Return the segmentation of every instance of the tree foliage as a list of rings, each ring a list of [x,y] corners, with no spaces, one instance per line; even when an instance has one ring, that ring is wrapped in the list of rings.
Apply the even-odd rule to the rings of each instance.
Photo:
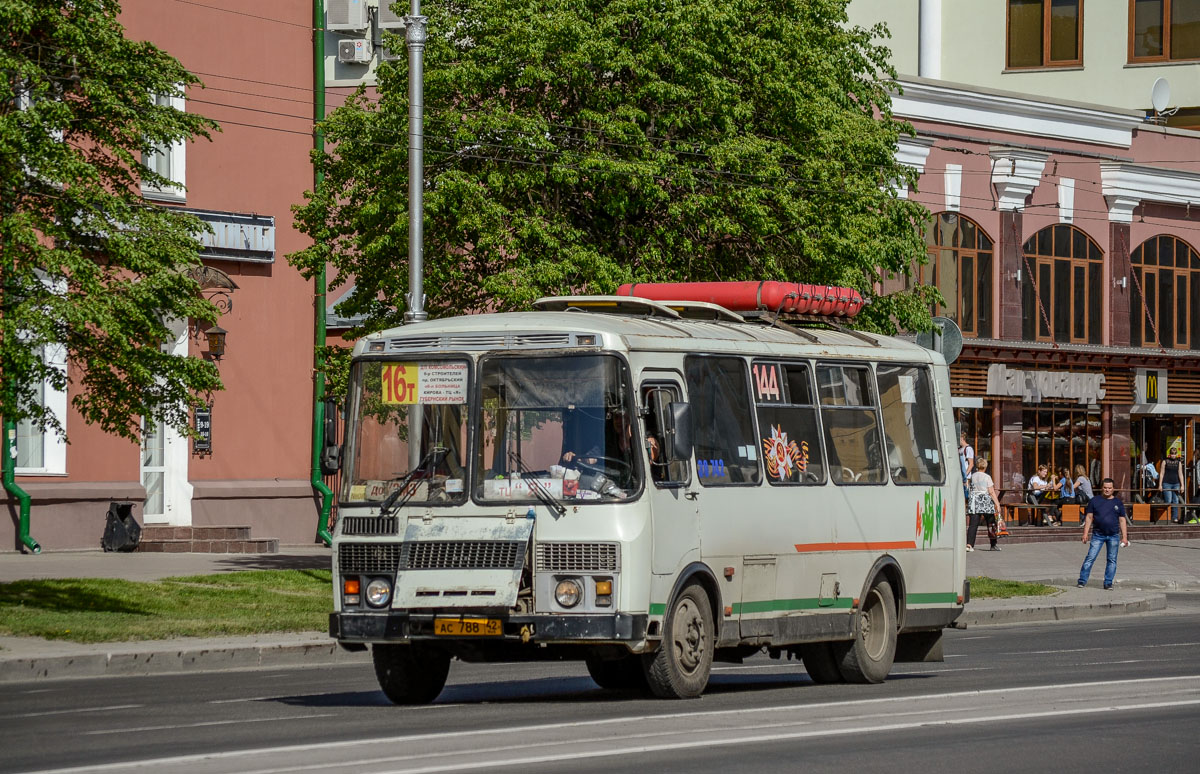
[[[45,380],[61,391],[72,381],[72,403],[86,421],[118,435],[136,439],[142,416],[186,430],[189,407],[221,384],[214,366],[197,358],[170,356],[161,345],[172,338],[167,320],[215,320],[217,310],[199,295],[199,286],[186,269],[200,265],[197,235],[204,226],[197,218],[145,201],[141,183],[165,188],[172,183],[142,165],[143,152],[206,134],[216,126],[210,120],[155,103],[154,95],[181,96],[185,87],[198,82],[179,62],[151,44],[125,39],[117,0],[0,0],[0,14],[6,37],[0,48],[0,339],[0,413],[12,420],[26,417],[62,432],[58,420],[41,406],[36,395]],[[69,368],[65,371],[48,364],[44,353],[64,346]]]
[[[844,0],[446,0],[428,3],[429,37],[425,57],[425,285],[430,315],[521,308],[541,295],[613,291],[621,282],[771,279],[853,286],[873,301],[859,323],[880,331],[927,328],[935,289],[919,288],[881,297],[878,283],[890,274],[907,275],[923,255],[924,207],[896,196],[891,183],[914,184],[916,173],[894,160],[897,139],[912,130],[890,112],[888,50],[873,41],[887,31],[848,26]],[[290,258],[311,276],[327,261],[337,268],[333,286],[353,280],[356,291],[338,307],[342,315],[366,315],[368,329],[398,324],[407,290],[407,63],[399,60],[379,68],[377,100],[363,90],[329,116],[324,129],[335,149],[315,159],[325,179],[297,210],[299,225],[315,244]]]

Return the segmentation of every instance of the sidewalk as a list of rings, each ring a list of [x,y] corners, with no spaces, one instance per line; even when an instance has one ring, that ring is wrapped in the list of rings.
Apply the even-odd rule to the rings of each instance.
[[[957,624],[970,627],[998,624],[1075,619],[1147,612],[1166,608],[1165,591],[1200,591],[1200,541],[1138,542],[1121,551],[1115,590],[1102,591],[1103,554],[1094,569],[1088,589],[1075,589],[1078,569],[1086,551],[1081,543],[1040,543],[1005,546],[999,553],[983,549],[967,555],[967,575],[1044,582],[1065,588],[1052,596],[972,601]],[[0,637],[0,683],[34,679],[183,672],[187,671],[367,662],[368,654],[343,652],[323,631],[227,638],[182,638],[173,640],[89,645],[20,637]],[[170,576],[215,573],[249,569],[328,568],[329,550],[319,546],[284,546],[278,555],[210,554],[107,554],[97,551],[44,553],[38,556],[0,553],[0,583],[23,579],[67,577],[121,578],[148,581]]]

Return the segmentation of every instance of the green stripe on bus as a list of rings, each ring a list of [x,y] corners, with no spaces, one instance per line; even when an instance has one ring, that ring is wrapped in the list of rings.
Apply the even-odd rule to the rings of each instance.
[[[666,609],[666,604],[652,603],[649,608],[649,614],[652,616],[665,615]]]
[[[804,598],[800,599],[781,599],[733,603],[732,608],[733,614],[746,614],[772,612],[781,612],[797,610],[839,609],[850,609],[853,605],[853,600],[846,598],[832,600],[830,604],[822,605],[820,598]]]
[[[958,600],[958,595],[952,591],[948,593],[911,593],[907,595],[907,600],[908,604],[934,604],[945,603],[956,604]]]

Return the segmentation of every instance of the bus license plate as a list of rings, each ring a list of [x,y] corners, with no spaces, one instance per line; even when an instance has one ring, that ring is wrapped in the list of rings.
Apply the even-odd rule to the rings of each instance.
[[[434,635],[455,636],[500,636],[502,632],[502,622],[498,619],[465,618],[461,619],[435,619]]]

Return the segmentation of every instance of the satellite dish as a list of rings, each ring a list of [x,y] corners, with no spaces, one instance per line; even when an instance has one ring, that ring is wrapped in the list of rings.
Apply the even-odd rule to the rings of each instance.
[[[1152,106],[1156,113],[1162,113],[1168,106],[1170,102],[1170,88],[1169,83],[1165,77],[1159,77],[1154,82],[1151,89],[1151,100]]]
[[[952,319],[945,317],[933,317],[934,328],[932,331],[919,333],[916,340],[918,345],[942,354],[947,364],[953,363],[961,353],[963,346],[963,337],[960,329]]]

